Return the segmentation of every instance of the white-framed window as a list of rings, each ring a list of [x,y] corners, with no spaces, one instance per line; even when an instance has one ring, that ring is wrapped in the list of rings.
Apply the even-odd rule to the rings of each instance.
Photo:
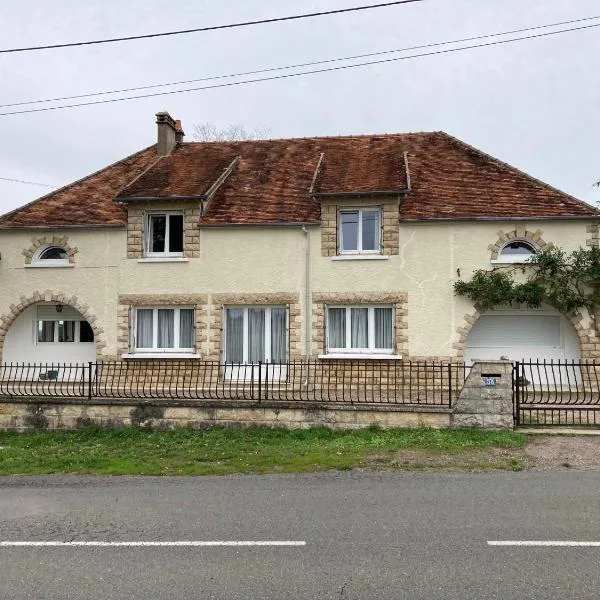
[[[94,343],[94,334],[91,326],[87,321],[71,320],[56,320],[38,319],[36,323],[36,344],[61,343]]]
[[[514,240],[504,245],[498,254],[498,258],[493,262],[502,263],[526,263],[536,254],[536,250],[533,245],[527,242],[518,240]]]
[[[69,260],[67,252],[65,249],[59,246],[49,245],[51,246],[45,246],[39,249],[32,258],[32,264],[42,264],[46,266],[60,266],[69,264]]]
[[[381,209],[376,207],[368,208],[343,208],[339,210],[338,234],[339,240],[339,251],[341,254],[348,253],[356,254],[357,253],[372,254],[381,253]]]
[[[164,352],[193,353],[195,349],[195,312],[193,307],[142,307],[134,309],[135,317],[133,329],[133,345],[136,352]]]
[[[288,309],[284,306],[228,306],[224,308],[225,326],[224,336],[225,342],[225,350],[224,357],[226,363],[240,364],[273,363],[286,363],[288,355]]]
[[[357,305],[355,306],[328,306],[326,323],[327,343],[327,352],[332,354],[341,353],[355,354],[368,353],[393,354],[394,350],[394,307],[387,305]]]
[[[182,212],[158,212],[154,213],[147,213],[145,217],[145,252],[147,257],[179,257],[183,256],[184,244],[184,217]]]

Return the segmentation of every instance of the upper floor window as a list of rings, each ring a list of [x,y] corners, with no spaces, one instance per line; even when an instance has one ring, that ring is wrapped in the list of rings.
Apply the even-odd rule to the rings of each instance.
[[[147,215],[146,228],[146,239],[145,243],[146,255],[150,257],[160,257],[169,256],[178,257],[183,255],[183,242],[184,238],[183,225],[183,214],[175,212],[168,212],[166,213],[151,213]]]
[[[497,262],[508,263],[518,263],[527,262],[530,258],[536,254],[535,248],[529,243],[522,241],[513,241],[505,245],[499,252]]]
[[[333,306],[327,308],[327,352],[332,353],[379,353],[392,354],[394,350],[394,330],[393,315],[394,311],[392,306],[360,306]]]
[[[378,208],[353,208],[351,209],[341,209],[339,213],[339,249],[340,253],[381,253],[381,210]]]
[[[49,266],[69,265],[69,258],[66,250],[59,246],[44,246],[34,256],[32,262],[33,264],[37,264]]]

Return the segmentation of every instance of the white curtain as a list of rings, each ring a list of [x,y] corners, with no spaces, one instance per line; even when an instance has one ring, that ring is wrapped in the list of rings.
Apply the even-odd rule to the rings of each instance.
[[[174,309],[158,309],[158,339],[157,344],[158,348],[174,348]]]
[[[390,306],[385,308],[374,308],[375,313],[374,317],[375,323],[375,347],[378,349],[393,349],[393,310]]]
[[[194,340],[194,309],[180,309],[179,346],[181,348],[194,348],[195,345]]]
[[[327,325],[328,329],[328,348],[346,348],[346,308],[329,308]]]
[[[351,348],[368,348],[368,308],[351,308]]]
[[[243,342],[244,334],[243,330],[244,318],[244,310],[240,308],[230,308],[226,310],[226,362],[231,363],[243,363],[244,359],[243,354]]]
[[[287,356],[287,341],[286,318],[286,308],[271,308],[271,363],[285,363]]]
[[[265,361],[265,308],[248,308],[248,363],[255,363],[259,361]]]
[[[136,347],[141,348],[152,348],[153,344],[153,309],[138,309],[136,315],[137,324]]]

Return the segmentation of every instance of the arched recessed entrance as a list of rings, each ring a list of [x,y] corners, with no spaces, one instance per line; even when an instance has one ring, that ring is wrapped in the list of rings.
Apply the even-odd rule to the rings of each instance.
[[[468,333],[465,346],[465,360],[469,362],[475,359],[497,360],[503,357],[512,360],[579,360],[581,356],[580,342],[577,332],[569,320],[554,309],[547,307],[541,309],[503,310],[488,311],[480,316]]]
[[[83,314],[73,307],[54,302],[38,302],[27,307],[15,318],[6,332],[1,360],[6,363],[14,362],[31,363],[77,363],[82,364],[96,360],[96,342],[94,330]]]

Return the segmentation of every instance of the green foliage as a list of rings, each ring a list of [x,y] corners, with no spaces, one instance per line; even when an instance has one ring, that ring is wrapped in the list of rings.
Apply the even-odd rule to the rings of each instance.
[[[454,288],[456,294],[470,299],[480,311],[513,304],[525,304],[530,308],[538,307],[544,302],[553,306],[565,314],[572,314],[585,307],[594,317],[600,304],[600,249],[595,247],[577,249],[569,253],[559,248],[555,248],[537,253],[527,265],[515,265],[493,269],[489,271],[482,270],[476,271],[470,281],[459,281],[455,283]],[[515,281],[514,276],[517,270],[527,273],[527,281],[523,283]]]
[[[476,429],[395,429],[385,430],[374,428],[352,431],[331,430],[323,427],[310,429],[231,428],[213,427],[202,430],[183,429],[159,430],[134,428],[104,429],[89,427],[77,431],[49,432],[0,432],[0,474],[83,473],[110,475],[138,474],[153,475],[216,475],[232,473],[306,472],[334,469],[364,468],[371,466],[374,455],[379,457],[377,468],[397,468],[394,462],[396,453],[406,450],[423,453],[423,457],[460,453],[464,456],[494,448],[519,449],[526,443],[525,435],[510,431],[492,431]],[[512,468],[503,464],[499,466],[495,457],[486,468]],[[415,468],[412,461],[401,468]]]

